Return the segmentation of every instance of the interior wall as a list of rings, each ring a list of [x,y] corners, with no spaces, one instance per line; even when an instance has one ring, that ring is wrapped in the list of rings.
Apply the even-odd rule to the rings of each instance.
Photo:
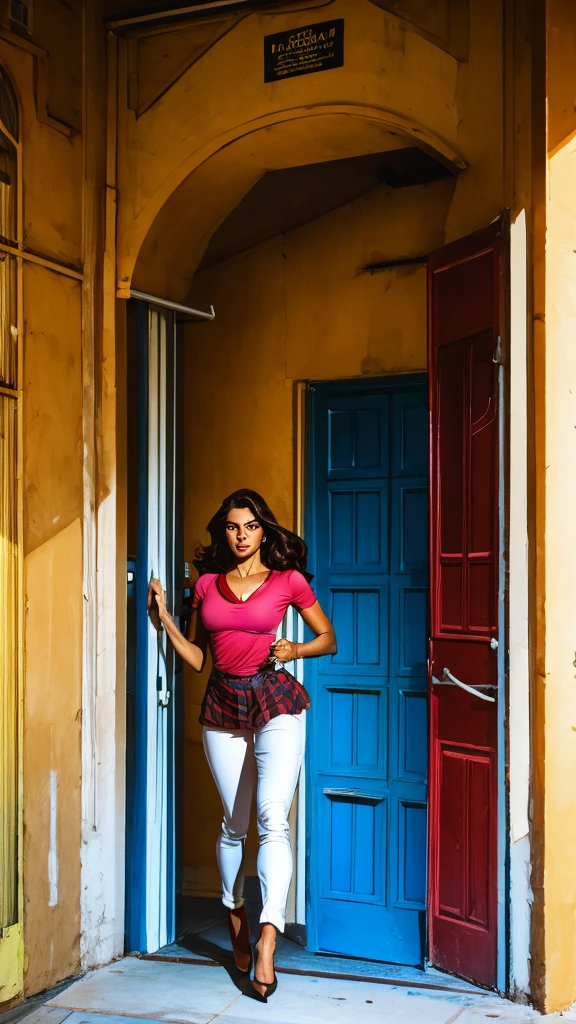
[[[185,333],[185,558],[190,559],[197,541],[208,541],[204,527],[224,496],[242,485],[261,491],[280,521],[292,527],[294,510],[294,382],[303,379],[334,379],[421,371],[426,369],[426,269],[418,265],[401,266],[371,275],[360,270],[368,263],[426,254],[443,243],[446,220],[456,185],[451,180],[391,192],[382,187],[327,215],[201,273],[194,281],[193,304],[202,309],[213,303],[217,314],[214,322],[187,326]],[[187,672],[185,684],[185,752],[183,858],[185,891],[217,895],[220,889],[213,846],[221,821],[221,805],[203,753],[198,716],[207,675]],[[247,847],[247,874],[255,874],[256,835],[252,830]]]
[[[24,929],[23,996],[49,988],[80,969],[81,838],[83,611],[87,603],[83,588],[83,402],[86,367],[83,361],[82,340],[90,310],[85,308],[82,275],[88,234],[96,246],[100,202],[91,222],[85,208],[85,178],[91,174],[83,137],[82,22],[94,0],[64,6],[59,0],[41,0],[31,33],[20,36],[3,24],[0,42],[0,58],[12,79],[20,102],[22,157],[22,241],[24,253],[20,278],[20,331],[23,366],[23,431],[19,441],[23,455],[23,596],[24,633],[21,780],[23,832],[20,886]]]

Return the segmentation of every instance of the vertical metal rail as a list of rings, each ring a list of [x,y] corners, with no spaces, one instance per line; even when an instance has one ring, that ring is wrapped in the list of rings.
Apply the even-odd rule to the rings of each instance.
[[[306,818],[306,790],[307,756],[305,747],[302,769],[297,792],[296,829],[296,879],[295,924],[303,930],[306,926],[306,893],[307,871]],[[301,537],[304,533],[306,456],[305,446],[307,386],[305,382],[297,382],[295,393],[295,530]],[[304,621],[293,609],[292,638],[298,643],[304,643]],[[303,661],[296,661],[293,671],[299,682],[304,683],[305,666]]]
[[[508,888],[508,818],[506,722],[507,716],[507,661],[508,635],[506,610],[507,592],[506,498],[507,492],[505,475],[507,463],[505,455],[507,430],[504,367],[501,362],[498,368],[499,422],[499,537],[498,633],[499,643],[497,653],[498,681],[497,734],[498,810],[498,862],[497,895],[498,916],[497,927],[497,989],[504,993],[507,989],[508,961]]]
[[[499,516],[498,520],[499,568],[498,593],[498,632],[499,644],[497,653],[498,693],[497,720],[498,852],[497,903],[498,908],[496,981],[499,992],[507,992],[510,960],[510,827],[508,776],[508,763],[509,653],[509,529],[510,463],[509,454],[510,434],[509,411],[510,333],[510,238],[509,215],[507,210],[502,219],[502,240],[499,272],[500,284],[499,293],[500,297],[499,334],[497,349],[498,367],[498,414],[499,418],[498,445],[499,478],[498,495]]]

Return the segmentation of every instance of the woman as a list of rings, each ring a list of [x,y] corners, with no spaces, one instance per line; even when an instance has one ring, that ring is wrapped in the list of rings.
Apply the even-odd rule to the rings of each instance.
[[[196,565],[200,574],[195,587],[193,609],[199,609],[192,643],[183,636],[167,611],[163,589],[158,579],[151,580],[147,605],[155,628],[164,628],[177,653],[199,673],[203,668],[208,640],[213,664],[200,713],[205,753],[223,803],[224,817],[217,843],[217,857],[222,879],[223,904],[228,908],[228,922],[237,967],[248,974],[252,967],[252,954],[243,895],[243,857],[251,803],[256,789],[259,840],[258,867],[263,902],[260,937],[256,943],[253,988],[265,1001],[278,987],[273,961],[277,932],[284,932],[286,901],[293,868],[288,819],[302,760],[308,695],[287,670],[274,664],[337,652],[334,630],[315,597],[305,574],[307,549],[303,540],[279,524],[260,494],[246,488],[227,496],[207,527],[212,543],[199,551]],[[305,644],[276,639],[277,630],[289,605],[293,603],[316,637]]]

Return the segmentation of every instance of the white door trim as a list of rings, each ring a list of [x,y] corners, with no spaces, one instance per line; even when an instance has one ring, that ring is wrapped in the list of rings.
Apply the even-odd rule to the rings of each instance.
[[[510,416],[509,543],[509,709],[508,724],[509,738],[509,845],[510,867],[509,890],[510,925],[510,965],[507,988],[510,994],[529,993],[530,939],[531,910],[533,899],[530,881],[531,857],[529,814],[530,786],[530,707],[529,618],[528,513],[528,450],[527,365],[528,346],[527,295],[527,245],[526,216],[523,210],[510,227]]]

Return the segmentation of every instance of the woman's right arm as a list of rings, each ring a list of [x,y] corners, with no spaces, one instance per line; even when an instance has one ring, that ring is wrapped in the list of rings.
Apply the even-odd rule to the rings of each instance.
[[[163,627],[177,654],[192,667],[195,671],[200,672],[204,665],[207,643],[207,636],[202,624],[199,614],[195,612],[191,620],[194,630],[194,642],[188,641],[183,635],[167,610],[166,605],[165,593],[159,580],[152,578],[149,585],[148,598],[148,611],[155,628]]]

